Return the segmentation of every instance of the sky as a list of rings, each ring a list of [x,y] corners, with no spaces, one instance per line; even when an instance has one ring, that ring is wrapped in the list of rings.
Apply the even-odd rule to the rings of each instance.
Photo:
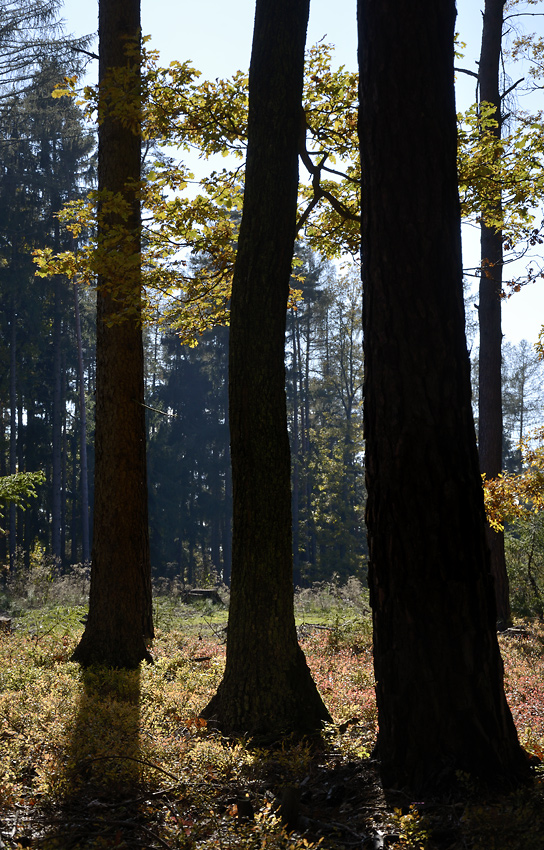
[[[178,0],[142,0],[142,32],[151,36],[150,47],[160,51],[161,63],[166,65],[173,60],[190,60],[206,79],[228,77],[237,70],[247,70],[250,56],[255,0],[200,0],[186,4]],[[357,62],[356,0],[311,0],[307,43],[311,45],[322,39],[335,45],[336,61],[354,70]],[[503,333],[510,342],[517,343],[523,338],[534,344],[544,320],[544,280],[540,280],[503,302]],[[483,0],[457,0],[458,15],[456,28],[466,46],[462,66],[473,70],[479,54]],[[75,35],[88,34],[97,30],[98,0],[65,0],[63,13],[67,31]],[[468,107],[474,100],[474,79],[461,73],[458,77],[457,101],[459,109]],[[478,234],[465,229],[463,233],[464,264],[467,268],[478,264]],[[539,25],[539,19],[529,19],[528,28]],[[92,67],[89,72],[92,81]]]

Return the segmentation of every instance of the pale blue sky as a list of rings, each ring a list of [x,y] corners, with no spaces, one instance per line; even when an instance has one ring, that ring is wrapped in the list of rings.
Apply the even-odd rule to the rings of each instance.
[[[175,59],[188,60],[208,78],[225,77],[240,69],[246,70],[249,64],[255,0],[201,0],[183,3],[178,0],[142,0],[142,27],[144,34],[152,35],[151,46],[159,50],[164,65]],[[323,38],[336,46],[337,62],[351,68],[356,68],[356,0],[311,0],[308,45]],[[505,303],[503,309],[503,332],[510,341],[517,342],[523,338],[535,343],[544,318],[544,280],[526,288]],[[458,14],[457,29],[467,45],[463,67],[474,69],[480,46],[482,0],[457,0]],[[98,0],[65,0],[63,14],[69,31],[76,35],[93,32],[97,29]],[[474,80],[466,75],[458,75],[458,108],[467,106],[474,100]],[[477,233],[464,235],[464,266],[477,265],[478,247]],[[528,19],[527,28],[539,25],[539,19]]]

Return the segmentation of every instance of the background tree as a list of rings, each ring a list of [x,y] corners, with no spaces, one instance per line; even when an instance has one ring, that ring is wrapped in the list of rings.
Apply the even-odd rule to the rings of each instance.
[[[180,578],[183,583],[202,584],[230,581],[230,541],[231,529],[230,464],[227,405],[228,328],[218,328],[205,334],[195,347],[183,346],[175,333],[163,331],[152,374],[148,365],[148,399],[153,411],[148,411],[151,557],[156,575]]]
[[[509,471],[519,471],[521,460],[520,442],[542,421],[544,386],[544,366],[533,346],[525,339],[516,344],[502,343],[502,400],[504,427],[504,443],[511,446],[512,457]],[[508,469],[508,458],[503,456],[503,468]],[[516,469],[512,469],[512,462],[516,465]]]
[[[489,478],[495,478],[502,471],[503,433],[501,387],[501,348],[502,344],[501,307],[503,264],[503,231],[490,218],[501,219],[502,200],[499,192],[493,209],[489,210],[489,218],[482,212],[480,229],[481,251],[481,268],[479,290],[479,393],[478,442],[481,471]],[[502,117],[502,99],[499,89],[504,0],[486,0],[483,17],[482,39],[478,75],[480,102],[494,107],[493,116],[495,125],[490,132],[498,141],[501,137]],[[491,554],[491,569],[494,579],[498,620],[506,626],[511,620],[508,580],[506,568],[503,533],[488,527],[487,538]]]
[[[302,296],[290,313],[286,337],[288,405],[292,449],[294,562],[296,585],[329,579],[335,574],[342,580],[364,573],[365,538],[363,513],[364,483],[362,430],[362,334],[360,324],[361,302],[360,286],[352,277],[337,278],[334,268],[305,249],[304,265],[296,269]]]
[[[99,15],[99,133],[98,178],[99,193],[97,263],[98,269],[95,464],[95,488],[91,583],[87,626],[73,657],[84,666],[100,663],[115,667],[135,668],[142,659],[151,660],[145,641],[153,636],[147,497],[145,412],[144,408],[144,373],[141,312],[140,144],[141,89],[140,82],[140,0],[101,0]]]
[[[300,135],[304,50],[309,7],[308,0],[257,0],[249,83],[248,149],[243,210],[234,275],[231,308],[229,366],[229,398],[233,491],[233,532],[232,573],[226,668],[222,682],[202,715],[217,722],[223,730],[276,735],[289,731],[311,731],[329,718],[297,641],[293,607],[290,466],[286,411],[284,354],[287,303],[294,245],[298,178],[298,144]]]
[[[72,294],[66,280],[60,276],[46,283],[35,279],[31,248],[49,246],[55,250],[72,245],[72,240],[59,225],[56,215],[63,203],[81,193],[93,176],[93,137],[84,129],[80,111],[72,101],[51,99],[53,86],[69,69],[59,65],[43,46],[42,65],[22,91],[12,91],[0,111],[0,142],[2,153],[0,172],[0,198],[3,214],[0,224],[0,299],[3,309],[2,341],[0,347],[5,353],[5,379],[0,385],[4,408],[10,410],[8,467],[13,471],[41,467],[46,472],[47,486],[41,489],[39,498],[24,515],[11,510],[10,533],[10,559],[13,568],[16,546],[24,549],[26,561],[36,538],[54,555],[59,565],[65,565],[67,541],[72,540],[74,557],[78,535],[67,529],[66,506],[71,497],[66,475],[80,465],[76,454],[68,449],[70,434],[78,431],[81,422],[69,412],[75,396],[75,326]]]
[[[453,778],[456,769],[486,777],[516,777],[527,768],[504,693],[502,663],[496,637],[494,600],[485,535],[485,519],[471,406],[469,368],[464,331],[453,68],[455,3],[425,0],[416,7],[401,0],[358,0],[361,111],[359,125],[361,147],[363,212],[362,235],[364,296],[365,416],[369,580],[374,628],[374,657],[379,724],[377,751],[384,783],[413,790]]]

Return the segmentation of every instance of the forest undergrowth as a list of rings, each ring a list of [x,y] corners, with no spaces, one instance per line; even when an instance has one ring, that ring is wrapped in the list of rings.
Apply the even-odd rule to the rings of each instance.
[[[372,756],[377,717],[374,695],[370,619],[358,583],[323,585],[296,595],[298,634],[317,684],[334,719],[320,740],[285,740],[275,747],[264,747],[254,741],[225,739],[197,717],[220,681],[224,664],[227,608],[206,602],[188,603],[181,594],[156,598],[157,635],[152,650],[155,663],[132,672],[94,669],[83,672],[69,659],[81,633],[85,606],[67,603],[66,583],[61,587],[64,605],[55,604],[54,586],[48,590],[47,604],[13,607],[12,631],[0,631],[0,848],[43,848],[49,850],[116,848],[221,848],[288,850],[358,848],[412,850],[541,850],[544,846],[544,773],[536,767],[533,785],[500,795],[481,788],[470,776],[460,775],[449,799],[414,799],[382,790]],[[526,620],[501,638],[507,694],[522,743],[528,752],[544,760],[544,625]]]

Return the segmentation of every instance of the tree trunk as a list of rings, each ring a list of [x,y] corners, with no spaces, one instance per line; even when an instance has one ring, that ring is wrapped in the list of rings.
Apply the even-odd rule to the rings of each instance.
[[[299,474],[300,456],[299,433],[298,389],[299,379],[299,368],[297,352],[297,336],[296,329],[298,324],[296,311],[292,309],[292,317],[291,334],[293,355],[292,356],[293,407],[292,422],[292,446],[293,460],[292,483],[292,515],[293,537],[293,571],[295,587],[301,585],[299,529],[300,516],[299,505]]]
[[[80,416],[80,468],[81,490],[82,538],[82,563],[90,562],[89,531],[89,506],[88,483],[87,440],[85,386],[81,326],[78,289],[76,285],[73,287],[77,349],[78,375]]]
[[[73,658],[85,665],[100,663],[115,667],[135,668],[142,659],[151,660],[145,641],[153,635],[147,499],[144,399],[144,375],[141,319],[140,211],[136,188],[140,175],[140,140],[138,116],[140,109],[139,54],[140,32],[140,0],[100,0],[99,22],[100,52],[99,76],[102,93],[99,104],[99,185],[100,199],[98,244],[100,269],[97,298],[96,437],[94,522],[89,616],[84,634]],[[126,218],[107,210],[108,192],[118,193],[126,204]],[[114,71],[123,67],[131,70],[124,92],[116,90]],[[122,96],[126,105],[129,122],[114,118]]]
[[[54,296],[53,339],[53,372],[52,379],[53,387],[52,410],[52,508],[51,531],[51,550],[53,558],[58,567],[61,562],[61,509],[62,487],[61,448],[62,414],[61,367],[61,303],[60,280],[57,275],[53,280]]]
[[[481,228],[481,272],[479,290],[479,323],[480,337],[479,360],[479,446],[480,468],[487,478],[496,478],[502,470],[503,427],[502,412],[502,387],[501,378],[502,356],[501,301],[503,262],[503,242],[502,231],[488,226],[482,219]],[[501,99],[499,89],[499,82],[504,0],[486,0],[484,13],[479,70],[480,101],[493,104],[496,109],[495,117],[497,121],[495,133],[498,140],[501,136]],[[491,571],[494,578],[497,618],[502,625],[507,626],[511,621],[508,578],[506,567],[503,532],[497,532],[488,525],[486,533],[491,555]],[[497,211],[500,215],[500,198]]]
[[[257,0],[249,85],[250,93],[247,160],[244,204],[233,283],[230,329],[230,418],[233,485],[233,560],[225,677],[202,716],[216,720],[223,731],[275,737],[289,731],[310,732],[329,718],[297,641],[293,607],[290,460],[286,406],[284,354],[287,301],[294,244],[298,173],[297,141],[300,128],[304,52],[309,0]]]
[[[10,430],[9,453],[9,474],[15,474],[17,470],[17,348],[17,317],[15,304],[13,299],[10,314]],[[16,507],[12,502],[9,507],[9,563],[12,574],[15,569],[16,549]]]
[[[417,792],[454,778],[456,769],[483,777],[512,779],[526,771],[526,762],[504,694],[502,662],[496,637],[494,600],[485,535],[485,516],[472,414],[468,355],[465,343],[459,208],[456,167],[456,124],[453,79],[454,0],[425,0],[415,5],[404,0],[359,0],[360,114],[363,213],[362,232],[364,299],[365,417],[368,543],[370,555],[369,579],[374,631],[374,657],[379,725],[377,748],[384,783]]]

